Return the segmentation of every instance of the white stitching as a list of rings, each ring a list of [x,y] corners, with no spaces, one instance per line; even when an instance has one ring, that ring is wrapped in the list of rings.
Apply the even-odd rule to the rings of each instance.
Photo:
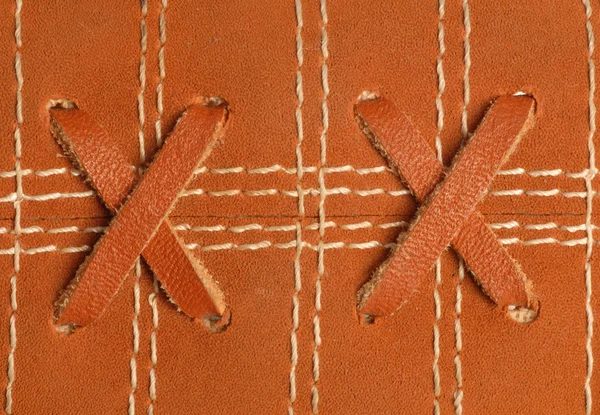
[[[296,56],[297,60],[296,83],[296,88],[297,104],[295,114],[297,133],[296,158],[297,166],[297,178],[298,212],[299,217],[295,224],[296,236],[296,254],[294,260],[294,290],[292,298],[292,328],[290,336],[290,343],[291,351],[290,355],[291,363],[289,379],[289,397],[288,414],[293,415],[294,411],[293,406],[296,400],[297,387],[296,386],[296,370],[298,362],[298,348],[297,333],[299,329],[299,309],[300,305],[299,296],[301,289],[301,270],[302,236],[301,218],[305,216],[304,201],[304,193],[302,187],[303,175],[304,173],[302,152],[303,134],[303,119],[302,110],[304,102],[303,79],[302,75],[303,55],[303,47],[302,30],[303,26],[302,5],[301,0],[295,0],[296,20],[297,20],[296,33]]]
[[[273,248],[282,249],[291,249],[297,247],[297,241],[293,240],[285,243],[275,243],[268,240],[264,240],[256,243],[238,244],[230,242],[226,243],[211,245],[203,245],[196,243],[189,243],[185,245],[187,249],[196,250],[203,252],[207,252],[227,250],[246,251],[255,251],[261,249]],[[504,245],[513,245],[517,244],[525,246],[529,246],[554,244],[565,247],[571,247],[587,245],[587,238],[559,240],[555,238],[543,238],[524,240],[517,238],[503,238],[498,241]],[[327,243],[323,244],[322,250],[337,249],[378,249],[382,248],[389,249],[396,247],[396,243],[392,242],[388,243],[373,240],[371,241],[353,243],[341,241]],[[44,246],[36,247],[25,249],[20,249],[20,254],[29,255],[33,255],[43,253],[58,253],[65,254],[87,252],[91,251],[92,247],[85,245],[60,248],[55,245],[48,245]],[[302,247],[318,252],[321,246],[312,244],[306,242],[302,242]],[[15,251],[14,247],[5,249],[0,249],[0,255],[14,255]],[[593,244],[600,244],[600,241],[594,239]]]
[[[166,12],[168,5],[168,0],[162,0],[159,18],[159,29],[160,45],[158,53],[158,63],[159,81],[156,88],[156,101],[157,119],[155,123],[155,130],[157,147],[162,146],[162,131],[163,101],[164,83],[166,76],[165,48],[167,39],[166,30]],[[153,274],[153,292],[149,295],[148,299],[152,312],[152,326],[150,342],[151,366],[149,370],[149,397],[150,399],[147,410],[147,415],[153,415],[156,398],[157,382],[156,365],[157,367],[157,341],[159,318],[157,300],[159,289],[157,278]]]
[[[140,36],[139,90],[137,95],[138,113],[138,138],[140,161],[140,165],[144,165],[146,159],[144,130],[145,120],[144,95],[146,87],[146,63],[147,41],[147,26],[146,22],[147,14],[147,0],[141,0]],[[140,289],[141,269],[140,258],[138,257],[135,264],[135,279],[133,291],[134,295],[134,313],[132,321],[133,343],[133,349],[130,364],[130,374],[131,390],[129,396],[129,400],[128,415],[135,415],[135,395],[137,391],[137,357],[139,350],[139,326],[138,322],[140,310]]]
[[[592,291],[592,266],[591,261],[594,242],[593,237],[592,214],[593,199],[595,194],[593,190],[593,180],[597,173],[595,162],[595,153],[594,138],[596,127],[595,117],[596,115],[596,109],[594,100],[595,90],[595,65],[593,59],[595,45],[593,29],[590,19],[592,14],[592,7],[589,0],[582,0],[585,9],[586,19],[586,28],[588,40],[589,95],[588,99],[589,113],[589,134],[588,139],[589,161],[589,174],[586,175],[585,179],[587,194],[586,203],[587,201],[586,228],[587,233],[586,246],[585,280],[586,290],[586,297],[585,301],[586,305],[587,331],[586,347],[587,363],[586,378],[584,388],[586,403],[586,414],[592,414],[592,399],[591,380],[593,372],[593,350],[592,346],[594,317],[591,303]]]
[[[433,363],[433,388],[434,396],[433,403],[435,415],[440,415],[440,408],[439,399],[441,395],[440,370],[439,366],[440,352],[440,336],[439,323],[442,317],[441,300],[439,289],[442,282],[442,271],[441,258],[437,258],[435,265],[435,283],[433,293],[435,313],[433,327],[433,350],[434,354]],[[445,88],[445,81],[443,67],[443,57],[445,52],[444,29],[445,1],[439,0],[438,5],[438,34],[439,54],[437,58],[438,92],[436,99],[437,119],[437,133],[435,143],[438,161],[443,164],[443,157],[441,136],[444,123],[444,111],[442,98]]]
[[[20,255],[21,250],[20,245],[19,238],[21,230],[21,202],[23,199],[23,191],[21,169],[22,143],[21,142],[21,126],[23,123],[22,100],[23,76],[22,70],[21,55],[22,42],[21,35],[21,18],[22,0],[15,0],[15,40],[16,46],[14,66],[17,83],[16,102],[16,124],[14,132],[15,148],[15,161],[16,195],[14,202],[15,214],[14,224],[15,230],[15,237],[13,253],[14,257],[14,273],[10,281],[11,291],[10,298],[11,312],[9,322],[9,331],[10,351],[7,360],[7,374],[8,380],[6,388],[6,403],[5,410],[7,414],[12,414],[13,399],[12,391],[15,380],[15,355],[17,343],[16,312],[17,314],[17,276],[20,272]]]
[[[139,284],[141,276],[141,269],[139,256],[135,264],[135,270],[134,299],[134,316],[132,320],[133,346],[132,355],[130,361],[130,377],[131,389],[129,397],[128,415],[135,415],[135,394],[137,390],[137,362],[136,357],[139,351],[139,330],[138,319],[140,311],[140,286]]]
[[[242,174],[256,175],[264,174],[283,173],[291,175],[297,175],[297,168],[287,168],[276,164],[265,167],[251,168],[245,167],[209,168],[204,166],[195,170],[194,175],[210,174],[217,175]],[[580,172],[566,172],[561,169],[526,170],[523,168],[514,168],[512,169],[498,171],[497,175],[502,176],[507,176],[526,175],[534,178],[543,177],[558,177],[563,176],[570,179],[584,179],[588,172],[587,168]],[[392,171],[388,166],[365,167],[362,168],[349,165],[342,166],[332,166],[322,168],[324,174],[347,173],[355,173],[359,175],[366,175],[388,173],[392,173]],[[49,176],[68,174],[74,176],[81,176],[81,171],[62,167],[42,170],[23,169],[21,172],[22,176],[34,175],[40,177],[51,177]],[[15,170],[0,172],[0,178],[10,178],[15,177]],[[302,166],[302,173],[314,173],[318,171],[317,167],[311,166]],[[132,170],[137,170],[136,166],[131,165]]]
[[[455,367],[456,387],[454,395],[454,399],[455,415],[461,415],[463,410],[462,404],[464,393],[462,389],[462,363],[460,354],[462,351],[462,331],[460,321],[460,315],[462,310],[461,271],[464,273],[462,259],[460,259],[459,266],[459,278],[456,284],[456,298],[455,308],[456,312],[455,321]],[[468,107],[470,100],[470,91],[469,72],[471,67],[470,44],[469,40],[471,31],[470,13],[468,0],[463,0],[462,4],[463,12],[463,24],[465,32],[463,41],[464,53],[463,92],[463,104],[461,120],[461,132],[463,143],[468,139]],[[516,175],[525,173],[524,169],[514,169],[507,174],[510,175]],[[549,174],[555,174],[559,175],[562,170],[557,170]],[[506,174],[505,172],[499,172],[499,174]],[[493,192],[488,193],[493,195]],[[499,193],[506,195],[506,193]]]
[[[321,82],[323,94],[321,103],[322,119],[322,131],[320,137],[320,167],[318,173],[318,177],[320,193],[319,208],[319,225],[318,262],[318,269],[317,278],[315,284],[315,313],[313,321],[314,329],[313,373],[312,398],[312,411],[314,415],[318,414],[319,392],[317,387],[320,376],[319,353],[319,348],[321,344],[320,316],[321,304],[321,280],[325,272],[324,253],[325,222],[326,218],[325,213],[325,200],[328,193],[326,190],[325,175],[323,169],[326,165],[327,143],[327,134],[329,126],[329,112],[327,99],[329,95],[328,72],[327,60],[329,55],[328,48],[328,40],[327,27],[328,19],[326,7],[326,0],[320,0],[321,24],[321,51],[322,55],[321,74]]]
[[[181,232],[206,232],[210,233],[215,232],[229,232],[238,234],[251,231],[272,232],[291,232],[296,231],[296,225],[281,225],[267,226],[256,223],[234,226],[217,225],[205,226],[195,226],[185,223],[173,225],[173,230]],[[490,228],[497,230],[500,229],[511,229],[522,228],[526,230],[558,230],[573,233],[586,230],[586,224],[572,225],[560,225],[554,222],[541,223],[535,224],[521,224],[515,220],[507,222],[489,224]],[[344,224],[339,224],[332,221],[328,221],[324,223],[324,228],[334,228],[351,231],[374,228],[380,229],[399,228],[406,228],[410,222],[402,221],[375,224],[368,221]],[[76,226],[53,228],[43,228],[36,225],[25,228],[21,228],[21,234],[45,233],[50,234],[75,233],[101,233],[108,228],[101,226],[81,228]],[[314,222],[303,227],[304,230],[313,231],[319,231],[319,222]],[[0,227],[0,234],[15,234],[15,230],[10,230],[4,227]],[[593,229],[599,229],[597,226],[593,225]]]
[[[462,290],[461,286],[464,279],[465,271],[464,262],[461,256],[459,260],[458,280],[456,286],[456,296],[455,311],[456,315],[455,322],[455,343],[456,351],[454,359],[455,366],[456,388],[454,395],[454,399],[455,415],[462,415],[462,403],[463,397],[462,382],[462,361],[461,357],[462,349],[462,327],[461,323],[462,305]]]
[[[189,189],[181,192],[180,197],[204,196],[217,197],[250,196],[250,197],[273,196],[277,195],[291,197],[298,197],[298,190],[269,189],[246,190],[240,189],[233,189],[210,191],[202,189]],[[516,197],[520,196],[539,197],[548,197],[561,196],[567,198],[587,198],[587,192],[566,192],[558,189],[534,190],[511,189],[507,190],[498,190],[490,191],[487,195],[495,197]],[[387,190],[382,188],[366,189],[351,189],[346,187],[324,188],[325,195],[350,195],[364,197],[383,195],[394,197],[403,197],[412,195],[408,189],[395,190]],[[62,199],[81,198],[91,198],[97,195],[95,191],[89,189],[88,191],[64,193],[56,192],[46,194],[28,195],[23,195],[22,200],[28,201],[39,202]],[[301,196],[320,196],[322,190],[311,188],[301,190]],[[17,196],[14,192],[0,198],[0,203],[10,203],[16,200]],[[592,196],[596,196],[597,192],[592,191]]]
[[[159,29],[160,45],[158,53],[158,58],[159,80],[156,89],[157,98],[156,99],[157,119],[155,125],[156,139],[157,147],[162,147],[162,125],[161,125],[163,113],[163,94],[164,82],[166,78],[165,53],[165,47],[167,38],[166,33],[166,10],[168,6],[168,0],[162,0],[161,5],[161,9],[159,17]],[[153,410],[151,402],[148,415],[151,415]]]

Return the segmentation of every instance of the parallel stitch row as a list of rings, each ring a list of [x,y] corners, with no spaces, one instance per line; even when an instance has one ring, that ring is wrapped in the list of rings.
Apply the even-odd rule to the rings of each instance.
[[[236,226],[215,225],[209,226],[195,226],[185,223],[173,225],[173,229],[177,231],[198,232],[221,232],[242,233],[250,231],[277,232],[292,232],[297,230],[297,225],[279,225],[267,226],[256,223]],[[517,221],[508,221],[510,222],[494,223],[488,224],[493,230],[522,228],[526,230],[559,230],[572,233],[586,230],[586,224],[572,225],[560,225],[554,222],[541,223],[535,224],[521,224]],[[339,224],[332,221],[328,221],[323,224],[324,228],[335,228],[343,230],[355,230],[375,228],[379,229],[400,228],[406,228],[410,222],[402,221],[392,222],[377,224],[367,221],[345,224]],[[20,234],[44,233],[49,234],[76,233],[103,233],[107,228],[102,226],[88,227],[83,228],[75,226],[52,228],[46,229],[36,225],[31,227],[21,228]],[[318,231],[320,225],[318,222],[306,225],[301,229],[311,231]],[[0,227],[0,234],[15,234],[14,230],[10,230],[4,227]],[[599,229],[599,227],[594,225],[593,229]]]
[[[285,243],[278,243],[266,240],[255,243],[243,244],[238,244],[230,242],[226,243],[210,245],[203,245],[196,243],[190,243],[185,245],[187,249],[205,252],[226,250],[253,251],[260,249],[271,248],[285,249],[296,248],[298,243],[296,239]],[[395,242],[385,243],[378,241],[370,241],[354,243],[340,241],[314,245],[307,242],[302,242],[302,247],[318,252],[322,248],[323,250],[336,249],[372,249],[381,248],[390,249],[396,246]],[[524,240],[517,238],[503,238],[498,241],[504,245],[510,245],[519,244],[525,246],[529,246],[555,244],[566,247],[585,246],[587,243],[587,238],[560,240],[553,238],[543,238]],[[55,245],[48,245],[26,249],[20,249],[18,252],[25,255],[56,252],[61,253],[74,253],[91,251],[92,247],[86,245],[65,247],[61,248]],[[8,248],[6,249],[0,249],[0,255],[14,255],[16,248]],[[600,244],[600,240],[594,240],[593,243],[597,245]]]
[[[280,172],[291,175],[296,175],[299,168],[287,168],[275,163],[275,165],[254,168],[242,167],[212,168],[202,167],[195,170],[193,175],[199,175],[208,173],[213,175],[244,174],[255,175],[276,173]],[[562,176],[572,179],[585,179],[589,172],[588,168],[580,172],[566,172],[561,169],[551,169],[529,170],[522,168],[515,168],[511,169],[498,171],[497,175],[502,176],[508,176],[525,175],[536,178],[541,177],[558,177]],[[344,173],[352,172],[361,175],[365,175],[387,173],[392,173],[392,170],[387,166],[366,167],[362,168],[349,165],[339,166],[323,167],[323,174]],[[56,175],[69,174],[73,176],[79,176],[82,174],[79,170],[64,168],[65,167],[40,170],[25,169],[21,170],[22,176],[34,175],[40,177],[48,177]],[[0,178],[14,178],[17,173],[13,170],[9,171],[0,172]],[[305,166],[300,168],[303,173],[314,173],[318,172],[318,168],[313,166]],[[132,170],[136,171],[138,167],[131,165]]]
[[[321,196],[322,189],[308,188],[301,190],[286,190],[274,189],[263,189],[251,190],[233,189],[213,191],[208,191],[204,189],[189,189],[181,192],[180,197],[203,196],[220,197],[246,196],[250,197],[273,196],[277,195],[297,198],[305,196]],[[577,198],[586,199],[588,192],[568,192],[557,189],[534,190],[514,189],[508,190],[494,190],[489,192],[488,196],[499,197],[515,197],[519,196],[540,197],[548,197],[561,196],[567,198]],[[406,189],[396,190],[389,190],[381,188],[356,190],[345,187],[326,188],[323,193],[327,196],[334,195],[350,195],[364,197],[383,195],[395,197],[410,196],[410,191]],[[62,193],[56,192],[46,194],[30,195],[23,194],[21,199],[26,201],[41,202],[61,199],[84,198],[96,197],[96,192],[92,190],[87,191]],[[17,199],[17,193],[14,192],[0,198],[0,203],[14,203]],[[593,197],[597,196],[597,192],[593,191]]]

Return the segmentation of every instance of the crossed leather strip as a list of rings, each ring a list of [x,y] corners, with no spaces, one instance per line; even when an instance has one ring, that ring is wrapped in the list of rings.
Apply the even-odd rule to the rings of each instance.
[[[178,195],[191,179],[194,170],[205,161],[222,132],[228,117],[227,107],[221,100],[192,105],[181,118],[171,135],[140,181],[103,129],[90,115],[74,106],[53,107],[50,111],[52,133],[74,164],[79,167],[115,216],[110,225],[56,303],[55,323],[66,331],[91,323],[105,310],[140,255],[145,259],[174,303],[188,316],[202,320],[212,331],[219,331],[228,325],[230,315],[221,291],[201,262],[185,248],[183,242],[172,230],[168,217]],[[357,294],[359,312],[368,319],[389,315],[404,304],[428,275],[438,257],[451,244],[462,257],[484,292],[514,320],[522,323],[533,321],[538,314],[539,303],[532,291],[533,285],[497,239],[475,207],[485,195],[496,173],[534,122],[535,100],[527,96],[504,96],[493,103],[474,135],[458,154],[447,174],[425,141],[414,128],[406,116],[384,98],[369,96],[355,104],[355,117],[362,130],[402,178],[422,205],[406,234],[400,236],[392,253]]]
[[[220,289],[201,262],[185,247],[183,241],[172,229],[168,216],[179,194],[193,177],[193,173],[209,156],[216,142],[222,135],[228,116],[227,104],[219,99],[211,99],[203,103],[190,106],[178,121],[175,128],[140,180],[103,128],[88,114],[71,103],[50,108],[51,132],[72,162],[83,171],[85,178],[98,193],[110,211],[115,215],[108,228],[79,269],[71,283],[61,294],[55,305],[55,322],[62,331],[71,332],[74,328],[89,325],[105,310],[140,255],[145,259],[166,292],[179,309],[191,317],[200,320],[213,331],[220,331],[229,324],[230,314]]]
[[[354,107],[355,118],[363,132],[387,160],[394,171],[399,174],[421,205],[407,233],[398,237],[398,243],[389,256],[357,293],[358,310],[367,321],[379,316],[388,316],[406,303],[424,279],[428,277],[436,261],[449,244],[463,257],[473,276],[484,292],[514,320],[521,323],[532,322],[538,315],[539,303],[532,290],[533,284],[524,274],[519,265],[499,242],[476,208],[485,195],[496,173],[532,125],[536,101],[530,96],[503,96],[494,101],[473,136],[456,155],[452,166],[447,174],[426,142],[411,124],[408,118],[388,100],[366,93]]]

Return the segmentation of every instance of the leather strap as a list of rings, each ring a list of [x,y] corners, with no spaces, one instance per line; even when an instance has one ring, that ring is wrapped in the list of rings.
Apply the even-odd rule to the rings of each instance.
[[[119,288],[140,253],[151,267],[162,286],[179,309],[191,317],[201,320],[214,331],[222,330],[229,322],[229,314],[221,291],[201,262],[185,247],[182,240],[175,234],[166,218],[177,196],[192,176],[193,172],[208,156],[226,121],[228,113],[225,105],[194,105],[187,110],[178,123],[175,130],[128,200],[129,196],[139,179],[101,126],[87,113],[76,108],[54,108],[50,110],[52,133],[74,164],[84,171],[86,178],[97,191],[111,212],[115,213],[121,207],[105,234],[79,269],[74,279],[58,300],[55,312],[56,324],[74,327],[88,325],[104,310]]]
[[[465,261],[477,282],[488,296],[518,322],[532,321],[537,315],[538,302],[532,291],[532,284],[485,223],[482,215],[475,210],[477,204],[484,196],[495,174],[533,123],[535,101],[529,96],[504,96],[494,102],[471,140],[456,157],[448,177],[426,142],[411,124],[407,117],[385,98],[362,100],[355,105],[355,116],[362,130],[405,182],[422,205],[407,234],[399,237],[397,246],[358,293],[358,310],[366,316],[388,316],[404,304],[430,271],[437,259],[450,242]]]

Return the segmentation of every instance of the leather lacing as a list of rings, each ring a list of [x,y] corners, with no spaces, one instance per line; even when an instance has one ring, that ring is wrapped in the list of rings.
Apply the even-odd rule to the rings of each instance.
[[[539,313],[539,302],[533,291],[533,284],[525,275],[519,265],[499,242],[476,208],[485,195],[495,175],[533,124],[536,100],[526,95],[502,96],[494,101],[472,137],[457,154],[450,169],[446,172],[427,143],[414,128],[405,114],[400,111],[388,100],[367,92],[360,97],[354,108],[356,120],[363,132],[386,159],[391,167],[401,178],[421,205],[406,234],[399,236],[396,247],[389,256],[357,293],[358,311],[368,323],[376,317],[388,316],[407,303],[423,280],[431,277],[435,262],[450,244],[465,261],[473,277],[484,292],[513,320],[520,323],[533,322]]]
[[[193,171],[201,166],[209,155],[215,143],[221,136],[229,113],[227,103],[220,99],[209,99],[204,102],[190,106],[179,120],[174,130],[141,178],[135,173],[122,155],[117,145],[91,116],[69,101],[54,102],[49,110],[51,132],[73,164],[82,171],[86,180],[97,192],[108,209],[115,215],[110,225],[79,269],[74,278],[56,302],[54,320],[59,331],[70,333],[76,328],[90,324],[104,311],[114,297],[140,255],[144,258],[172,302],[185,314],[200,321],[213,332],[222,331],[230,322],[230,313],[221,290],[201,261],[186,248],[182,240],[173,230],[168,217],[177,197],[193,176]]]

